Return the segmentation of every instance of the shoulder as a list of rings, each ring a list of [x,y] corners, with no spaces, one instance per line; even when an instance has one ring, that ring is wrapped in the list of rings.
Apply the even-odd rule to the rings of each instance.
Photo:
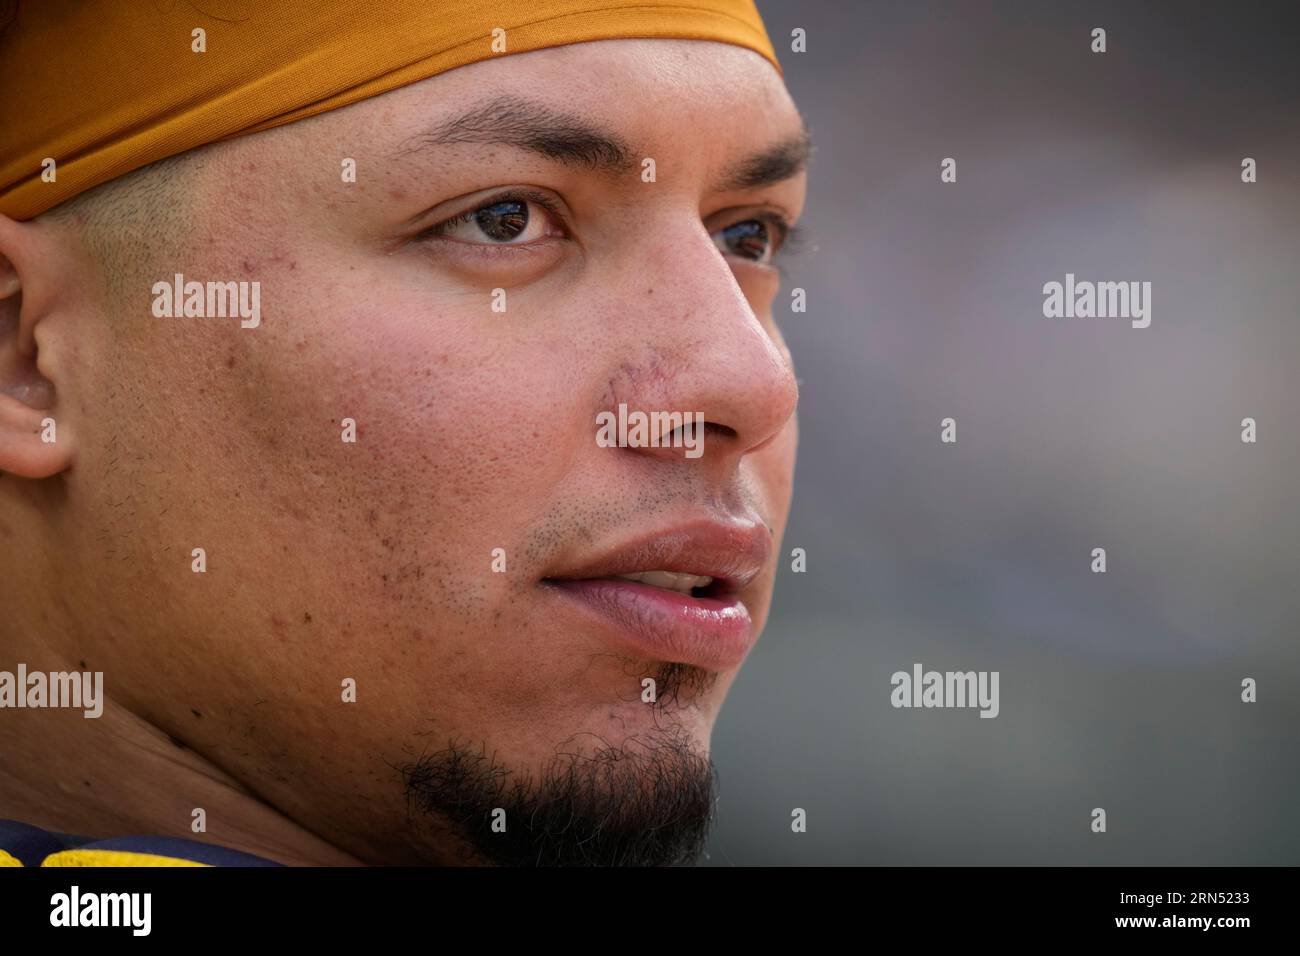
[[[281,866],[276,862],[231,849],[181,838],[150,836],[128,836],[97,840],[45,830],[19,821],[0,819],[0,866],[19,867],[42,867]]]

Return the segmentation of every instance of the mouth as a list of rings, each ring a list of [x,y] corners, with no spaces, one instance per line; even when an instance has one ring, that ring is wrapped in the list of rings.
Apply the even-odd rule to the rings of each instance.
[[[611,580],[626,580],[641,583],[651,587],[670,591],[683,596],[694,597],[715,596],[727,587],[724,581],[705,575],[697,575],[673,571],[654,570],[629,574],[615,575]]]
[[[561,610],[640,657],[690,664],[716,672],[738,668],[758,637],[742,593],[763,572],[771,546],[771,535],[761,521],[708,521],[687,524],[610,546],[583,562],[555,571],[539,583],[556,597]]]

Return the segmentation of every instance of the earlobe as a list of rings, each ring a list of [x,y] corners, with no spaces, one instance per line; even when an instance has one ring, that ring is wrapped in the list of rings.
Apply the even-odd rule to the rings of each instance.
[[[0,471],[31,479],[47,478],[65,471],[71,463],[71,437],[58,421],[55,386],[40,372],[37,362],[35,328],[41,317],[31,296],[24,296],[25,254],[32,250],[21,248],[25,241],[35,242],[32,228],[0,216]]]
[[[26,478],[38,479],[51,477],[66,470],[72,462],[66,434],[59,434],[57,420],[50,413],[34,409],[7,395],[0,395],[0,471]]]

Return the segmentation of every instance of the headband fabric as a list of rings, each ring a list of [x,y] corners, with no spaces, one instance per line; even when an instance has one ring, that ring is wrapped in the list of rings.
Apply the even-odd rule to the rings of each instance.
[[[335,109],[470,63],[555,46],[611,38],[671,38],[721,41],[755,50],[782,71],[753,0],[249,0],[0,0],[0,212],[20,221],[35,216],[87,190],[157,160],[209,143],[274,127]]]

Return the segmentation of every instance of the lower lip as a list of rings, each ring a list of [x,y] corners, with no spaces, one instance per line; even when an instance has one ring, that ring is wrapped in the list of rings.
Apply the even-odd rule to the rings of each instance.
[[[738,668],[754,643],[753,624],[746,606],[736,597],[693,597],[633,581],[617,579],[583,579],[579,580],[552,580],[544,583],[570,602],[596,618],[641,655],[652,659],[691,664],[710,670],[723,671]]]

